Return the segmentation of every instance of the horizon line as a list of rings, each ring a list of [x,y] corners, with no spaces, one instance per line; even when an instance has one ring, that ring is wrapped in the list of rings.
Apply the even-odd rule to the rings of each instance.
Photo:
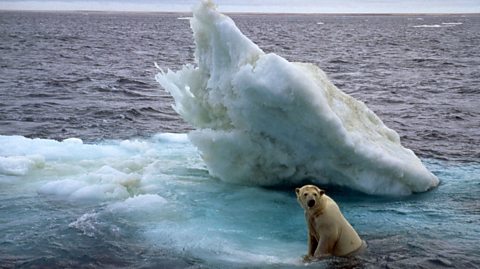
[[[480,12],[265,12],[261,11],[257,12],[253,11],[220,11],[225,14],[246,15],[373,15],[386,16],[390,15],[392,16],[396,15],[400,16],[413,15],[480,15]],[[51,13],[60,12],[65,12],[78,13],[82,12],[101,13],[147,13],[154,14],[152,13],[167,14],[191,14],[193,11],[165,11],[157,10],[159,11],[136,10],[111,10],[67,9],[4,9],[0,8],[0,12],[53,12]]]

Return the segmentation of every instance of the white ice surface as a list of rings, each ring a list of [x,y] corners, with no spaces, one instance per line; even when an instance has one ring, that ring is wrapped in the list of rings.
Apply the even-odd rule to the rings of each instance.
[[[336,184],[372,194],[406,194],[425,191],[438,185],[438,179],[426,169],[418,157],[410,150],[402,147],[398,134],[384,125],[382,121],[363,103],[346,94],[333,85],[323,71],[315,65],[303,63],[292,63],[273,53],[266,54],[240,31],[229,17],[217,12],[213,3],[209,1],[204,1],[194,9],[191,21],[196,47],[195,54],[195,65],[186,65],[179,71],[162,72],[156,76],[157,81],[175,98],[175,110],[196,129],[189,134],[189,138],[201,152],[210,174],[228,182],[267,186],[271,185],[298,184],[307,179],[319,184]]]

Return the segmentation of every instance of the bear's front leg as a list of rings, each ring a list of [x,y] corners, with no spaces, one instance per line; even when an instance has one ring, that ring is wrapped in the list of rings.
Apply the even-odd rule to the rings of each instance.
[[[322,236],[319,241],[316,249],[314,253],[314,258],[319,259],[325,258],[333,255],[333,252],[336,241],[335,240],[332,236]]]
[[[314,254],[317,248],[318,244],[318,240],[310,233],[308,237],[308,253],[306,253],[310,256],[314,256]]]
[[[312,260],[313,258],[318,245],[318,241],[309,231],[307,240],[308,242],[308,246],[307,255],[304,256],[303,259],[306,262],[308,262]]]

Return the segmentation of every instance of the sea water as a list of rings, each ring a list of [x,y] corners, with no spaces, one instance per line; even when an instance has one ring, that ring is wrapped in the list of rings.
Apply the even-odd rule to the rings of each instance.
[[[0,259],[2,267],[63,267],[226,268],[305,267],[300,258],[306,253],[306,227],[301,209],[290,186],[265,188],[226,183],[210,175],[199,151],[191,144],[185,132],[191,128],[170,108],[174,101],[155,83],[153,62],[175,69],[192,60],[193,46],[187,22],[169,14],[1,13],[2,20],[0,102]],[[367,251],[356,258],[334,258],[308,265],[312,267],[477,268],[480,260],[480,206],[477,195],[480,191],[478,138],[479,130],[478,97],[478,36],[480,24],[478,16],[427,16],[423,18],[399,16],[285,16],[242,15],[233,17],[241,29],[265,50],[272,51],[293,61],[314,62],[320,65],[340,88],[366,102],[388,126],[399,132],[403,144],[415,151],[429,170],[440,179],[440,185],[431,191],[407,196],[374,196],[335,186],[323,186],[368,245]],[[419,25],[437,25],[441,27],[414,27]]]
[[[183,134],[160,134],[148,139],[109,141],[97,144],[85,144],[78,140],[61,142],[44,139],[32,139],[16,136],[1,136],[0,140],[2,144],[1,181],[2,260],[5,266],[86,266],[140,266],[153,267],[168,264],[179,268],[194,265],[209,267],[285,267],[302,266],[301,257],[306,251],[306,227],[302,212],[291,189],[270,189],[226,184],[210,176],[197,151]],[[354,259],[330,259],[320,263],[326,266],[368,265],[377,266],[391,265],[408,267],[419,264],[426,267],[440,266],[449,267],[478,266],[479,204],[475,195],[480,189],[477,174],[480,170],[479,164],[458,164],[444,161],[426,160],[427,166],[442,179],[442,185],[430,192],[403,197],[371,196],[343,189],[325,187],[330,196],[337,201],[346,217],[369,245],[367,252]]]

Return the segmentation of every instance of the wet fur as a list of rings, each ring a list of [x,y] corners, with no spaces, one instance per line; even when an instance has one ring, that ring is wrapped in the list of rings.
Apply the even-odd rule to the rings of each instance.
[[[296,188],[297,200],[305,211],[305,217],[308,229],[308,246],[307,255],[303,258],[307,261],[313,259],[319,259],[330,256],[347,256],[359,250],[363,243],[357,233],[344,217],[337,205],[331,198],[327,196],[323,190],[313,185],[306,185],[301,188]]]

